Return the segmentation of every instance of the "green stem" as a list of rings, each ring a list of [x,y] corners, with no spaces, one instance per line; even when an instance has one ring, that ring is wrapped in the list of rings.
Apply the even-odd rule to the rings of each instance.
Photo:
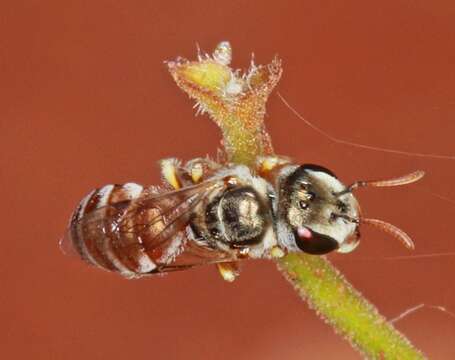
[[[230,162],[240,164],[244,164],[250,166],[254,165],[258,155],[263,154],[263,147],[260,130],[254,129],[247,129],[243,120],[235,116],[230,116],[228,121],[223,124],[229,124],[229,126],[222,126],[223,134],[223,143]]]
[[[352,287],[334,266],[328,260],[323,257],[304,254],[290,254],[278,261],[278,266],[285,276],[293,285],[300,295],[308,301],[309,305],[331,324],[335,331],[349,340],[354,347],[370,359],[397,359],[404,360],[425,358],[417,349],[382,316],[378,313],[377,309]]]

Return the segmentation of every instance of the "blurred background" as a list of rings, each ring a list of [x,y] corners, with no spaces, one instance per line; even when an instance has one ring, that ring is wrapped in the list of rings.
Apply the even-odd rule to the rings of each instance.
[[[412,152],[454,155],[455,122],[455,3],[451,1],[389,1],[378,3],[359,1],[283,1],[275,2],[217,1],[35,1],[3,0],[0,4],[0,162],[2,245],[0,253],[0,356],[5,359],[358,359],[362,358],[300,299],[270,261],[245,263],[241,277],[231,285],[223,281],[212,266],[144,280],[127,281],[115,275],[99,271],[62,254],[57,244],[78,201],[92,189],[105,184],[133,181],[144,184],[159,184],[158,159],[171,156],[187,159],[214,153],[219,144],[219,130],[204,116],[196,117],[192,102],[175,85],[162,62],[180,55],[192,59],[196,57],[196,44],[209,53],[220,40],[232,41],[235,68],[247,68],[253,51],[257,63],[268,63],[276,53],[283,59],[284,74],[277,90],[307,119],[337,138],[369,145]],[[446,255],[392,260],[387,258],[410,255],[400,243],[380,232],[365,227],[361,247],[352,254],[330,256],[348,279],[390,319],[418,304],[439,305],[455,312],[454,258],[453,220],[455,212],[454,161],[398,155],[338,145],[309,128],[288,109],[274,92],[268,103],[267,123],[277,152],[303,162],[319,163],[331,169],[347,183],[357,179],[388,178],[423,168],[428,175],[421,183],[404,188],[363,190],[359,195],[364,213],[390,222],[408,231],[417,245],[414,255],[441,253]],[[455,358],[455,317],[425,307],[395,324],[431,359]]]

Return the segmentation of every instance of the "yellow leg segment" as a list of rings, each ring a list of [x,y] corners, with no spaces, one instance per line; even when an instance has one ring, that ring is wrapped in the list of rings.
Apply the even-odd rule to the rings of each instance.
[[[178,178],[177,173],[177,169],[180,165],[179,161],[173,158],[169,158],[171,159],[165,159],[160,161],[161,172],[163,177],[166,182],[172,186],[176,190],[181,188],[181,184]]]
[[[216,265],[221,276],[225,281],[229,282],[233,282],[240,273],[239,271],[239,267],[237,262],[227,262],[223,263],[220,263],[216,264]]]

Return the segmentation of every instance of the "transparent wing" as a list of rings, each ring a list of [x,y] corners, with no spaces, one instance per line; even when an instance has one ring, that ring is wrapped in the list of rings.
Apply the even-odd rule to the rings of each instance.
[[[90,262],[112,270],[103,251],[107,243],[114,248],[121,261],[130,269],[137,272],[138,264],[136,260],[139,254],[145,252],[154,262],[158,266],[153,272],[161,272],[178,270],[201,264],[230,260],[227,254],[220,253],[196,242],[188,241],[186,230],[194,209],[214,191],[225,185],[222,181],[210,180],[197,185],[170,192],[157,192],[152,189],[144,191],[139,198],[120,201],[101,207],[77,217],[77,211],[71,222],[63,247],[68,248],[69,241],[78,254]],[[86,259],[92,255],[92,259]]]

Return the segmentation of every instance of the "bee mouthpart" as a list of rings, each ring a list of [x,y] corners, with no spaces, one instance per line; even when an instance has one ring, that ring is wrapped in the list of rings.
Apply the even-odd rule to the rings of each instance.
[[[356,249],[358,246],[360,242],[360,236],[358,232],[355,233],[341,244],[340,245],[337,251],[337,252],[342,253],[349,253]]]
[[[391,224],[378,219],[362,218],[358,219],[344,214],[333,213],[332,216],[342,218],[348,221],[358,225],[362,224],[366,224],[371,225],[391,235],[400,241],[407,248],[411,250],[415,249],[414,243],[410,237],[402,230],[395,226]],[[339,252],[349,252],[353,250],[353,248],[349,247],[350,250],[348,251],[348,247],[346,245],[346,249],[342,249]],[[358,245],[355,243],[354,249]]]
[[[354,232],[340,244],[338,250],[337,248],[337,252],[342,253],[349,253],[356,249],[360,242],[360,234],[358,230],[358,226],[359,226],[361,222],[360,219],[344,214],[332,213],[333,218],[341,218],[346,220],[356,225]]]

